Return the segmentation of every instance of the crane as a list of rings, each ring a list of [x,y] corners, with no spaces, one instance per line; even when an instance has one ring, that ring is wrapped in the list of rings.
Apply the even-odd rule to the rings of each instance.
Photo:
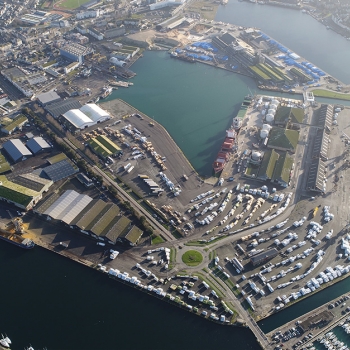
[[[7,210],[8,213],[14,226],[16,234],[17,233],[23,233],[23,228],[22,223],[23,225],[23,220],[21,218],[17,217],[13,217],[13,216],[9,210]]]

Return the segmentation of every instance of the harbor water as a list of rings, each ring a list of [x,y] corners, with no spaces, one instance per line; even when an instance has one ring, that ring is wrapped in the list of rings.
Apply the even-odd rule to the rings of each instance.
[[[37,350],[45,347],[49,349],[177,349],[183,347],[199,349],[221,348],[260,349],[249,329],[219,326],[112,280],[102,274],[38,247],[30,251],[25,251],[0,241],[1,291],[2,301],[1,306],[0,333],[6,333],[13,341],[12,349],[22,349],[30,344]],[[127,89],[119,88],[108,99],[121,98],[164,125],[199,173],[205,175],[211,175],[211,165],[225,135],[225,130],[238,110],[245,95],[252,93],[259,93],[253,80],[249,78],[205,65],[188,63],[171,59],[166,52],[147,52],[132,68],[138,75],[133,79],[134,85]],[[232,1],[223,9],[219,9],[217,19],[242,25],[258,27],[327,72],[346,82],[350,82],[350,72],[347,67],[350,60],[349,43],[308,16],[297,11]],[[260,323],[266,332],[335,297],[338,288],[340,295],[350,289],[350,280],[348,279],[315,295]]]
[[[11,350],[22,350],[31,344],[35,350],[40,350],[45,347],[49,350],[80,350],[97,349],[102,350],[123,349],[178,349],[186,347],[193,349],[224,348],[236,347],[240,349],[260,350],[249,329],[222,326],[206,320],[111,279],[106,275],[91,269],[39,247],[26,251],[0,240],[1,292],[1,306],[0,333],[7,334],[12,341]]]
[[[225,137],[225,131],[232,123],[232,119],[237,114],[245,95],[259,93],[255,83],[251,78],[203,64],[191,64],[171,58],[169,54],[163,51],[161,52],[147,52],[130,68],[138,74],[132,80],[134,85],[128,89],[120,88],[114,92],[103,102],[117,98],[121,98],[164,126],[182,150],[190,162],[200,175],[209,177],[212,173],[212,164],[218,152]],[[282,94],[286,97],[300,99],[301,95]],[[279,93],[273,93],[267,91],[263,94],[283,96]]]
[[[216,21],[220,21],[227,22],[241,26],[258,28],[270,36],[323,70],[346,84],[350,84],[350,72],[349,68],[350,56],[350,41],[334,32],[307,14],[300,12],[302,11],[266,5],[261,5],[248,2],[240,2],[236,0],[230,0],[226,6],[220,6],[216,16]]]

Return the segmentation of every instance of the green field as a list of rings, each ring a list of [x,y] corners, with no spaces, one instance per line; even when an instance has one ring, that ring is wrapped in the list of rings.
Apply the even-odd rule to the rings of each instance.
[[[196,266],[200,264],[203,260],[203,257],[200,252],[193,250],[189,250],[182,255],[182,260],[186,265],[191,266]]]
[[[330,91],[328,90],[317,89],[312,91],[315,97],[324,97],[337,99],[344,100],[350,100],[350,94],[347,94]]]
[[[86,3],[90,1],[91,0],[64,0],[58,4],[56,4],[60,7],[68,9],[73,9],[77,8]]]

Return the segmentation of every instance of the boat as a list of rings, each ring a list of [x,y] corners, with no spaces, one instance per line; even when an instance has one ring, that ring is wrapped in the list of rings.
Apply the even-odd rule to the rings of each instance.
[[[103,88],[103,92],[101,96],[102,100],[103,99],[109,96],[113,91],[112,87],[108,87],[110,86]]]
[[[18,218],[14,218],[13,217],[12,222],[13,227],[12,228],[7,230],[0,228],[0,239],[25,249],[30,249],[34,248],[35,245],[33,241],[27,238],[22,237],[21,234],[23,233],[22,224],[22,219]],[[8,337],[4,338],[2,339],[6,339]]]
[[[121,80],[117,81],[110,82],[110,85],[119,87],[123,87],[127,88],[130,86],[128,85],[133,85],[133,83],[125,82],[127,81],[119,81]]]
[[[213,167],[214,173],[218,173],[222,171],[227,163],[230,157],[230,153],[231,153],[235,150],[236,144],[236,132],[232,129],[228,129],[230,130],[226,130],[226,135],[225,139],[217,156],[214,162],[213,163]]]
[[[0,340],[0,345],[5,348],[10,348],[11,342],[11,341],[8,337],[4,338],[3,334],[2,337]],[[7,339],[9,340],[6,340]]]
[[[195,63],[196,61],[193,57],[189,56],[188,56],[185,54],[179,54],[176,52],[171,52],[170,55],[170,57],[175,58],[191,63]]]
[[[252,97],[250,96],[246,96],[244,99],[244,100],[241,105],[240,109],[237,114],[233,119],[232,124],[233,129],[236,131],[240,130],[241,127],[248,108],[250,106],[252,99]]]

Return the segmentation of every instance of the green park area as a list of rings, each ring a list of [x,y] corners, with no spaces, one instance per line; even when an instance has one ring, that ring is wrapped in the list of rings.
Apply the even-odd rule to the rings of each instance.
[[[58,5],[60,7],[68,9],[75,9],[86,3],[90,1],[91,0],[64,0],[61,2],[55,4]]]
[[[196,266],[200,264],[203,260],[203,257],[201,253],[195,250],[189,250],[182,255],[182,261],[188,266]]]
[[[320,89],[316,89],[312,91],[315,97],[322,97],[338,99],[345,100],[350,100],[350,94],[335,92],[327,90]]]

